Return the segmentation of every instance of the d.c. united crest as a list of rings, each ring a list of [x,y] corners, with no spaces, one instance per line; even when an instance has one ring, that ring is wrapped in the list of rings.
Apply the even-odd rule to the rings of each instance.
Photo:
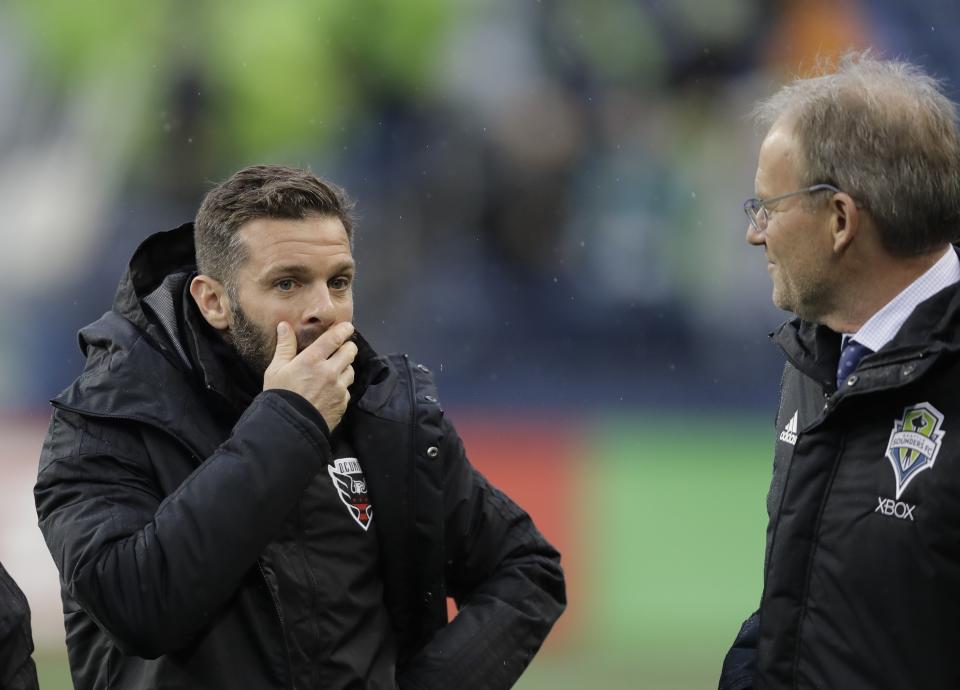
[[[887,447],[886,454],[894,469],[896,480],[896,496],[898,500],[912,479],[924,470],[932,468],[940,449],[945,432],[940,429],[945,417],[929,403],[925,402],[905,408],[901,418],[895,421]]]
[[[355,521],[366,531],[372,522],[373,508],[369,501],[365,477],[359,462],[356,458],[342,458],[335,460],[334,465],[328,466],[328,472],[340,498]]]

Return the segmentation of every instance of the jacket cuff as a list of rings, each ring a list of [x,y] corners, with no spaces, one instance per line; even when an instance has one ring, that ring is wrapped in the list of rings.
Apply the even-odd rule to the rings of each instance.
[[[324,419],[317,409],[305,398],[297,393],[284,389],[270,389],[262,392],[260,395],[274,395],[279,397],[292,407],[305,421],[317,427],[328,441],[330,436],[330,431]]]

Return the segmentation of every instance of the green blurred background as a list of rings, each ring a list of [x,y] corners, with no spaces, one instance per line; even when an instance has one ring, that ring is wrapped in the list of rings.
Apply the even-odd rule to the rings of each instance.
[[[31,600],[42,688],[69,688],[56,572],[36,527],[31,491],[49,400],[81,371],[75,331],[107,309],[129,253],[148,235],[189,220],[206,190],[241,165],[270,162],[305,166],[345,186],[358,201],[356,324],[378,350],[409,352],[436,371],[442,397],[476,464],[523,504],[562,551],[569,578],[570,607],[519,688],[714,688],[725,650],[759,599],[774,406],[782,358],[765,336],[785,315],[773,309],[763,258],[745,244],[741,199],[751,196],[759,137],[748,118],[753,103],[789,79],[848,49],[868,47],[919,62],[956,94],[960,49],[952,37],[960,9],[948,0],[675,0],[277,0],[161,0],[153,3],[9,0],[0,9],[0,238],[0,558]]]

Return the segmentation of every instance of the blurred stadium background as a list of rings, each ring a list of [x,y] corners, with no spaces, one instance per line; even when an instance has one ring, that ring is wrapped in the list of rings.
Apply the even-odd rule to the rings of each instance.
[[[918,62],[945,79],[956,98],[960,51],[953,37],[960,11],[954,2],[882,0],[364,0],[186,1],[72,3],[61,0],[6,0],[0,8],[0,331],[0,557],[31,599],[42,688],[69,688],[56,574],[35,524],[31,490],[50,399],[81,370],[74,332],[106,310],[128,255],[143,237],[191,218],[209,185],[246,163],[277,162],[305,166],[346,186],[359,202],[357,324],[378,349],[407,351],[437,371],[445,407],[460,427],[476,464],[522,502],[564,554],[571,602],[568,613],[519,686],[525,690],[602,687],[677,690],[714,687],[724,651],[759,598],[766,487],[780,359],[765,334],[784,317],[771,306],[768,276],[758,254],[745,245],[741,199],[751,195],[759,137],[746,117],[753,101],[822,58],[864,45]]]

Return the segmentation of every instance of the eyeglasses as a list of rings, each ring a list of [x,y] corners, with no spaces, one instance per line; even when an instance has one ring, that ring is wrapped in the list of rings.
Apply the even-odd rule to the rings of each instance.
[[[768,224],[770,211],[766,206],[793,196],[827,190],[837,193],[843,191],[832,185],[828,184],[817,184],[806,188],[767,199],[751,198],[744,201],[743,208],[754,229],[758,232],[765,232]]]

